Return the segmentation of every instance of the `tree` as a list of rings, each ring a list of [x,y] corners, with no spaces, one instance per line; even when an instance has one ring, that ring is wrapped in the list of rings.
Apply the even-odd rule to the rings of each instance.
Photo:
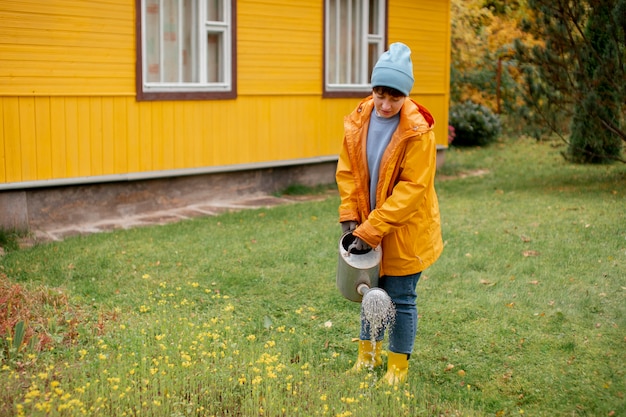
[[[451,41],[452,45],[451,56],[451,103],[459,103],[471,100],[476,103],[483,104],[495,109],[493,97],[495,90],[493,86],[493,65],[488,57],[490,53],[488,46],[488,33],[486,29],[494,18],[489,9],[483,7],[483,0],[452,0],[451,5]]]
[[[518,22],[526,14],[525,0],[452,0],[451,5],[452,26],[451,83],[451,105],[466,103],[469,100],[477,104],[482,105],[499,114],[506,119],[505,125],[508,131],[526,128],[519,115],[526,113],[526,105],[519,91],[519,85],[524,82],[514,51],[514,41],[521,38],[525,44],[532,44],[532,38],[520,30]]]
[[[599,163],[615,160],[626,162],[619,157],[626,138],[626,132],[623,127],[626,104],[626,0],[587,0],[574,2],[567,0],[528,0],[528,5],[534,16],[523,21],[523,30],[544,42],[530,47],[517,42],[516,47],[526,78],[526,91],[529,104],[537,110],[535,116],[541,117],[555,133],[563,134],[563,126],[557,122],[564,120],[571,120],[569,127],[571,134],[566,155],[571,161],[587,163]]]

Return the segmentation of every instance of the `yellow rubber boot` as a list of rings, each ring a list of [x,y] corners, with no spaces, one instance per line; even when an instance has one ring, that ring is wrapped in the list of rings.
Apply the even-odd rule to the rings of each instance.
[[[382,380],[389,385],[396,385],[404,383],[406,381],[408,374],[408,355],[403,353],[397,353],[389,351],[388,354],[388,358],[387,371]]]
[[[359,340],[358,351],[358,356],[354,365],[347,373],[351,374],[359,372],[363,370],[369,370],[382,365],[381,351],[382,349],[382,341],[378,341],[374,344],[369,340]]]

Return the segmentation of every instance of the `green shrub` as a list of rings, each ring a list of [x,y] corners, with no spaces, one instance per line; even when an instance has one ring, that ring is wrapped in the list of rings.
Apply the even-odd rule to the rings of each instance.
[[[502,128],[499,118],[491,110],[486,107],[470,101],[454,105],[450,109],[450,117],[449,124],[454,127],[455,135],[454,146],[480,146],[487,145],[497,140]]]

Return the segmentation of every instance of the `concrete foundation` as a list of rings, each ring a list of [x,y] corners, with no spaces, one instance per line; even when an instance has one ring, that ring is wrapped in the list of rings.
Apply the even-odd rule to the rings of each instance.
[[[4,192],[0,192],[0,228],[9,231],[24,231],[28,230],[27,192],[23,191],[8,191]]]
[[[242,197],[276,193],[294,184],[309,186],[335,183],[336,162],[323,162],[321,163],[231,172],[156,179],[54,187],[36,188],[13,191],[0,191],[0,229],[26,232],[36,230],[67,227],[78,224],[97,222],[106,219],[128,217],[198,204]]]
[[[78,225],[103,222],[107,220],[128,218],[195,205],[217,203],[221,201],[255,197],[279,192],[294,184],[312,186],[335,183],[336,161],[267,168],[142,180],[133,180],[0,191],[0,229],[9,231],[28,232],[44,230],[70,228]],[[437,147],[437,167],[444,165],[446,148]]]

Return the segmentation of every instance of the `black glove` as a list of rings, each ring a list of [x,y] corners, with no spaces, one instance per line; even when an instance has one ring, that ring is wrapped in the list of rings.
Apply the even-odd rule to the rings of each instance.
[[[353,253],[361,253],[366,252],[372,248],[366,243],[366,242],[361,239],[355,236],[355,240],[349,245],[348,252]]]
[[[355,221],[343,221],[345,222],[341,222],[342,233],[346,233],[346,232],[355,230],[357,226],[357,222]]]

